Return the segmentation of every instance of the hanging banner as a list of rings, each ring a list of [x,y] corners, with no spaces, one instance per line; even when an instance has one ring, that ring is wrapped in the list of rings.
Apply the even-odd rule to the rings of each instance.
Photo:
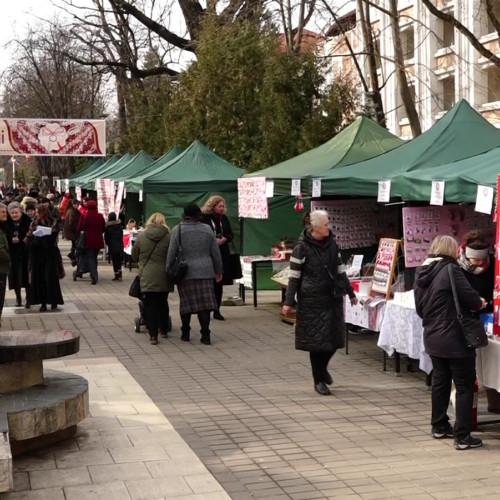
[[[478,185],[477,190],[476,203],[475,210],[482,213],[491,214],[493,203],[494,190],[493,187],[489,186]]]
[[[241,177],[237,179],[238,185],[238,213],[239,217],[245,217],[259,219],[268,219],[268,206],[266,192],[266,177],[255,177],[241,178]]]
[[[121,207],[122,200],[124,197],[125,186],[125,182],[121,180],[118,184],[118,188],[116,194],[114,210],[114,211],[118,217],[119,216]]]
[[[0,119],[0,155],[8,155],[19,154],[35,156],[106,156],[105,120],[65,120],[43,119],[6,119]]]
[[[378,181],[378,191],[377,202],[382,203],[387,203],[390,201],[390,197],[391,181],[389,180],[382,180]]]
[[[96,179],[96,185],[97,197],[98,211],[107,219],[109,212],[113,210],[114,206],[115,196],[115,182],[111,179]]]
[[[438,205],[443,206],[444,202],[445,180],[433,180],[432,183],[430,205]]]
[[[81,201],[82,199],[82,192],[81,187],[77,186],[75,188],[75,195],[77,200]]]

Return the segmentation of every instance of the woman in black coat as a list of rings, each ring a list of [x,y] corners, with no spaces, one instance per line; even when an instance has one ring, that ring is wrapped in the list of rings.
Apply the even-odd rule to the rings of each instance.
[[[486,301],[471,287],[457,263],[458,245],[455,239],[450,236],[437,236],[432,243],[428,257],[421,268],[417,270],[414,290],[415,296],[416,312],[422,318],[424,347],[433,362],[431,434],[436,439],[455,437],[454,447],[458,450],[480,447],[483,441],[471,435],[471,411],[473,403],[473,387],[476,379],[475,362],[475,350],[466,347],[458,320],[448,268],[451,268],[457,291],[461,311],[477,311],[486,306]],[[452,380],[456,386],[455,425],[451,427],[447,413],[450,399]]]
[[[212,229],[216,237],[217,243],[219,247],[223,265],[223,279],[219,282],[214,282],[215,294],[216,296],[217,308],[214,312],[213,318],[221,321],[225,319],[220,312],[220,308],[223,294],[223,285],[229,285],[233,284],[233,279],[229,261],[230,249],[229,245],[233,240],[233,235],[228,218],[225,214],[226,210],[226,206],[224,198],[218,195],[214,195],[208,199],[202,208],[203,218],[203,222],[209,225]]]
[[[21,204],[17,202],[11,202],[8,207],[9,217],[7,221],[7,235],[11,260],[11,269],[9,275],[9,289],[15,291],[16,299],[16,307],[22,307],[21,289],[25,287],[26,293],[26,307],[30,307],[29,294],[27,234],[29,230],[31,222],[30,218],[22,212]]]
[[[104,234],[104,239],[108,249],[108,253],[110,254],[113,266],[114,274],[113,281],[122,281],[122,272],[121,268],[122,264],[124,244],[123,243],[123,227],[115,212],[111,212],[109,213]]]
[[[338,348],[344,347],[343,295],[348,294],[353,305],[357,304],[357,299],[346,275],[337,244],[329,228],[328,213],[322,210],[317,210],[311,213],[309,227],[305,229],[294,248],[290,261],[290,272],[285,301],[282,310],[283,315],[290,314],[297,293],[297,309],[295,331],[295,347],[299,350],[309,351],[315,391],[322,395],[329,395],[331,390],[326,386],[332,384],[332,379],[327,370],[328,363]]]

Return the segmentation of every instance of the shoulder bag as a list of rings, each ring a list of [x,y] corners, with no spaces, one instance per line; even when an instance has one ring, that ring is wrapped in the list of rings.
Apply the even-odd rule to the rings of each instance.
[[[140,274],[137,274],[131,284],[128,292],[129,296],[136,298],[140,298],[141,296],[140,278]],[[143,267],[143,269],[145,268],[156,247],[158,243],[159,242],[156,242],[152,250],[148,256]]]
[[[488,338],[484,328],[484,324],[480,319],[476,318],[471,314],[467,314],[464,316],[461,311],[455,282],[453,274],[452,265],[448,265],[448,271],[455,305],[457,313],[457,319],[467,348],[474,349],[486,346],[488,343]]]
[[[182,247],[181,234],[181,224],[177,227],[179,228],[178,237],[179,243],[179,247],[175,258],[169,267],[166,269],[169,280],[176,285],[178,285],[182,282],[186,275],[188,271],[188,264],[183,255]]]
[[[82,228],[76,239],[75,246],[76,251],[81,254],[84,253],[85,249],[85,229],[86,215],[84,215],[83,221]]]

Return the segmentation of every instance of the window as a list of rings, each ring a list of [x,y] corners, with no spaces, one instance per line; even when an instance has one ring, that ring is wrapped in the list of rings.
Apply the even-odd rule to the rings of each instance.
[[[488,102],[493,102],[500,101],[500,69],[496,66],[492,66],[487,69],[487,94]]]
[[[415,50],[414,35],[414,30],[413,26],[410,26],[401,31],[401,40],[404,60],[413,59]]]
[[[443,96],[443,111],[447,111],[452,108],[455,103],[455,78],[452,76],[442,80]]]
[[[444,48],[453,46],[455,42],[455,31],[453,26],[449,23],[443,21],[443,46]]]
[[[497,19],[500,23],[500,0],[491,0],[493,14],[496,20]],[[486,14],[488,21],[488,33],[492,33],[496,32],[496,30],[490,18],[487,13]]]

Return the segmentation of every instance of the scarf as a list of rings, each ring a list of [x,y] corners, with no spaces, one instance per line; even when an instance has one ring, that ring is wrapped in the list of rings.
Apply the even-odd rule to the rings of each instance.
[[[478,275],[484,273],[488,269],[490,265],[490,261],[489,256],[483,266],[477,266],[472,264],[467,258],[465,254],[465,246],[464,244],[459,247],[459,255],[457,261],[460,267],[465,271],[472,274]]]

